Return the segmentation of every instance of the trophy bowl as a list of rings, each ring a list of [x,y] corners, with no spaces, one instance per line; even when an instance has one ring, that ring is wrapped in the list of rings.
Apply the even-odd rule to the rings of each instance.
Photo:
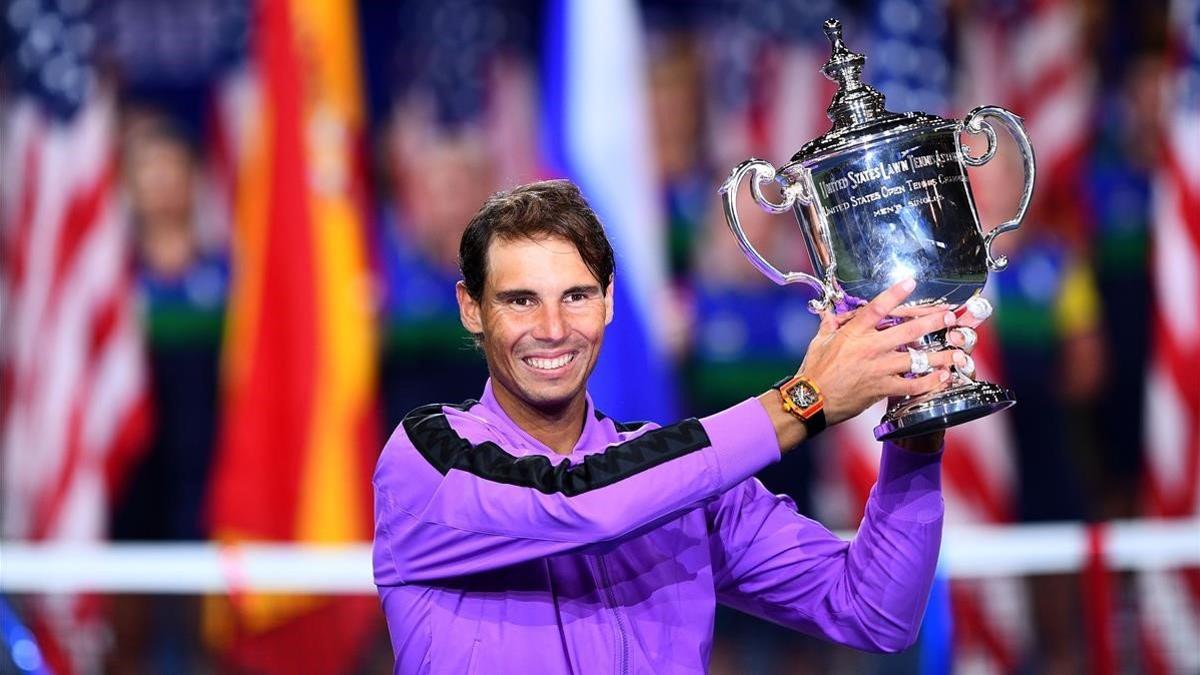
[[[751,158],[738,165],[720,189],[727,222],[750,263],[778,284],[804,283],[817,292],[809,307],[814,311],[849,312],[904,278],[912,278],[918,283],[903,308],[944,304],[955,310],[982,291],[989,271],[1003,271],[1008,261],[990,251],[997,236],[1020,227],[1032,195],[1035,170],[1033,151],[1020,118],[1000,106],[977,107],[961,120],[950,120],[923,112],[894,113],[886,110],[884,95],[860,80],[865,57],[849,51],[843,43],[840,22],[832,18],[823,25],[833,51],[822,71],[839,86],[827,112],[833,124],[831,131],[807,143],[778,171],[770,162]],[[948,389],[902,400],[890,408],[874,432],[878,440],[901,438],[961,424],[1009,407],[1016,402],[1012,391],[956,371]],[[979,221],[966,168],[986,164],[997,151],[996,123],[1014,137],[1024,165],[1025,184],[1015,217],[985,232]],[[757,251],[740,226],[735,196],[743,179],[749,175],[752,197],[769,213],[793,212],[803,234],[814,274],[780,271]],[[948,348],[944,330],[907,347],[931,351]],[[783,198],[774,202],[762,193],[762,184],[778,182]],[[964,140],[981,135],[986,144],[982,153],[973,156]]]

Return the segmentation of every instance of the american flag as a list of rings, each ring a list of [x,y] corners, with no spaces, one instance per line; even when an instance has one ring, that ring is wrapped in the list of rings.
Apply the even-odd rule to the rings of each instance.
[[[1023,14],[1024,18],[1018,25],[1009,51],[1015,58],[1013,65],[1014,106],[1025,119],[1031,140],[1038,152],[1039,173],[1044,179],[1039,187],[1047,207],[1058,209],[1079,203],[1081,164],[1092,134],[1091,112],[1095,95],[1095,77],[1085,42],[1084,5],[1064,0],[1034,0]],[[1083,214],[1071,213],[1076,222],[1062,224],[1066,227],[1080,227]]]
[[[806,142],[828,130],[830,126],[824,112],[834,88],[819,72],[829,53],[828,43],[819,26],[835,9],[830,0],[791,0],[767,4],[745,0],[730,0],[718,5],[709,18],[711,28],[704,52],[708,58],[713,96],[708,100],[713,158],[720,166],[733,165],[750,156],[757,156],[781,165]]]
[[[1200,160],[1195,152],[1200,146],[1200,0],[1175,0],[1170,7],[1170,51],[1159,168],[1154,185],[1151,271],[1154,287],[1153,328],[1154,342],[1146,400],[1147,514],[1154,517],[1177,518],[1200,516]],[[1145,573],[1141,579],[1143,606],[1142,635],[1148,673],[1200,672],[1200,654],[1195,637],[1200,634],[1200,568],[1178,571]]]
[[[1038,157],[1038,184],[1032,206],[1033,216],[1076,241],[1085,231],[1089,215],[1081,205],[1083,162],[1093,134],[1092,113],[1097,90],[1093,60],[1086,50],[1085,4],[1067,0],[1002,0],[998,2],[969,3],[964,14],[960,49],[963,61],[959,91],[971,107],[985,102],[1006,106],[1022,117]]]
[[[0,271],[0,326],[0,451],[3,461],[3,537],[57,543],[87,543],[105,537],[108,501],[124,467],[140,447],[148,417],[147,382],[138,317],[135,311],[128,231],[116,194],[117,171],[115,105],[92,65],[98,38],[87,1],[49,2],[15,0],[5,15],[17,90],[3,110],[2,192],[0,196],[0,241],[4,255]],[[74,596],[41,597],[34,619],[46,660],[58,673],[96,669],[101,652],[98,606],[93,600]]]

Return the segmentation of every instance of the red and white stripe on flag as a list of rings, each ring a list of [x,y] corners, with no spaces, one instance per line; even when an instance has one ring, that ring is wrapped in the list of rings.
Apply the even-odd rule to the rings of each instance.
[[[1177,0],[1171,3],[1170,68],[1165,88],[1164,123],[1158,174],[1155,178],[1152,208],[1153,347],[1146,397],[1147,514],[1152,517],[1175,518],[1200,516],[1200,159],[1195,150],[1200,147],[1200,0]],[[1200,569],[1144,573],[1140,579],[1142,592],[1142,633],[1148,673],[1200,672],[1200,651],[1195,640],[1200,633]]]
[[[708,113],[713,119],[708,140],[718,161],[731,166],[749,157],[761,157],[781,167],[805,143],[831,129],[825,108],[836,88],[820,72],[828,55],[828,45],[824,41],[809,43],[783,43],[763,38],[754,47],[754,66],[749,75],[748,98],[731,108],[728,103],[710,99]]]
[[[32,100],[18,99],[5,115],[0,238],[5,257],[0,268],[3,327],[0,343],[0,458],[3,462],[2,530],[4,538],[69,543],[93,542],[106,536],[109,497],[125,465],[135,456],[147,429],[148,390],[141,329],[136,312],[128,229],[114,188],[118,177],[115,107],[109,96],[97,96],[65,122],[44,114]],[[70,597],[45,598],[42,614],[36,618],[50,663],[67,672],[82,669],[100,653],[88,642],[95,604]]]
[[[948,523],[998,524],[1012,522],[1017,487],[1015,483],[1015,443],[1007,414],[999,413],[948,431],[943,466],[943,476]],[[958,672],[1014,672],[1031,640],[1027,621],[1028,611],[1023,580],[1012,577],[977,580],[954,580],[951,585],[951,597],[955,626],[955,662]],[[973,355],[977,366],[977,377],[988,382],[1004,383],[999,367],[996,338],[985,324],[980,329],[979,343]],[[1015,392],[1019,403],[1021,392]]]
[[[1083,4],[1067,0],[1033,0],[1027,17],[1018,25],[1010,43],[1012,99],[1011,104],[1024,119],[1038,159],[1039,190],[1051,192],[1067,189],[1078,195],[1077,186],[1059,183],[1077,180],[1082,156],[1088,144],[1095,77],[1086,49]],[[1001,61],[992,66],[1002,68],[1005,62]]]
[[[1086,215],[1077,196],[1082,193],[1082,167],[1092,132],[1091,114],[1096,94],[1096,77],[1086,45],[1085,7],[1071,0],[1026,0],[1011,20],[995,14],[1003,5],[980,4],[963,22],[958,90],[960,103],[965,107],[987,104],[1003,104],[1022,118],[1037,156],[1037,179],[1033,207],[1035,217],[1063,232],[1079,234]]]

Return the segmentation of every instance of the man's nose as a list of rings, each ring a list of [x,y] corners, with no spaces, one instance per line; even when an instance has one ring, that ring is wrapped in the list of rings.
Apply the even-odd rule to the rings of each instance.
[[[540,340],[553,341],[563,340],[568,333],[566,318],[560,307],[549,302],[540,308],[535,328],[534,337]]]

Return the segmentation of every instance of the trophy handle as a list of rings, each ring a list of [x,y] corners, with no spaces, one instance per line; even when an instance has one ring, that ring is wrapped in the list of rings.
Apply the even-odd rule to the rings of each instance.
[[[767,212],[777,214],[786,212],[798,201],[803,204],[809,203],[808,197],[802,193],[803,189],[798,183],[787,183],[783,189],[783,200],[777,204],[762,194],[761,185],[776,179],[776,171],[772,164],[763,160],[751,158],[738,165],[719,189],[723,201],[724,211],[729,226],[744,253],[753,265],[768,278],[781,286],[799,282],[807,284],[820,294],[820,298],[810,302],[810,308],[818,312],[828,306],[830,294],[825,285],[814,276],[801,272],[782,272],[762,256],[748,239],[739,221],[736,204],[737,191],[743,178],[748,174],[752,174],[751,193],[757,203]]]
[[[962,128],[970,133],[984,133],[987,139],[987,149],[983,154],[977,157],[970,156],[960,136],[959,142],[962,152],[963,162],[971,166],[980,166],[986,163],[994,156],[997,146],[996,134],[992,126],[983,118],[988,117],[996,118],[1006,128],[1016,141],[1023,161],[1025,178],[1024,187],[1016,215],[1011,219],[990,230],[984,237],[988,268],[992,271],[1004,270],[1008,264],[1006,256],[993,257],[991,249],[992,243],[1000,234],[1018,229],[1028,209],[1032,195],[1035,176],[1035,165],[1033,149],[1020,117],[1005,109],[997,106],[981,106],[970,111],[963,121]]]

